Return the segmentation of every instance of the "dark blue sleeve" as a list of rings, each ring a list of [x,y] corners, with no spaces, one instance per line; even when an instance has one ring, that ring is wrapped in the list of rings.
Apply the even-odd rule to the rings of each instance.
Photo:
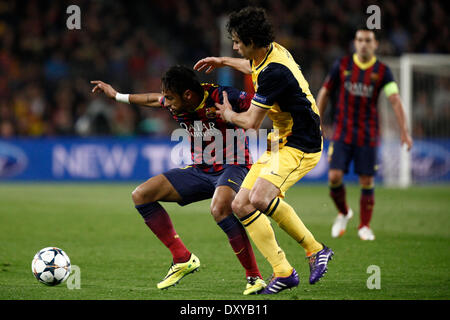
[[[385,66],[385,70],[383,79],[381,84],[381,88],[382,87],[390,82],[396,81],[395,80],[392,73],[391,69],[387,66]]]
[[[233,87],[225,86],[221,87],[219,87],[219,97],[220,103],[223,103],[223,91],[227,91],[228,99],[232,107],[233,111],[239,113],[245,111],[249,108],[251,101],[251,95],[248,95],[245,91],[241,91]]]
[[[334,90],[339,82],[340,78],[339,70],[340,70],[341,59],[337,59],[334,63],[324,82],[323,87],[327,88],[330,91]]]
[[[279,101],[286,88],[290,85],[292,81],[296,81],[291,71],[285,66],[281,64],[277,63],[270,63],[258,76],[258,88],[253,98],[254,104],[260,107],[265,108],[271,108],[275,103],[275,102]]]

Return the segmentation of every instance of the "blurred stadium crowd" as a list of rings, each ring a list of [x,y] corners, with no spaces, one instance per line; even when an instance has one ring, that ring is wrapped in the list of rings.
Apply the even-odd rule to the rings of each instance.
[[[111,84],[121,93],[160,91],[160,76],[172,64],[179,63],[191,66],[202,57],[220,54],[220,33],[217,22],[219,17],[244,6],[243,1],[209,0],[97,1],[22,1],[0,0],[0,136],[4,138],[16,136],[45,136],[66,135],[167,136],[177,126],[167,112],[118,103],[91,93],[90,80],[102,80]],[[399,55],[405,52],[426,53],[449,53],[449,31],[445,1],[357,1],[289,0],[273,1],[253,1],[246,3],[265,7],[275,27],[277,41],[288,48],[302,67],[314,95],[316,95],[334,59],[351,51],[355,27],[365,22],[368,16],[366,9],[369,4],[379,4],[382,15],[382,29],[377,33],[380,43],[378,55]],[[66,7],[76,3],[81,9],[81,30],[68,30],[66,26]],[[426,100],[430,98],[424,91],[415,110],[432,122],[434,117],[442,120],[441,114]],[[203,81],[216,81],[215,75],[199,75]],[[235,85],[242,86],[242,76],[235,74]],[[443,103],[449,108],[448,95]],[[426,127],[414,133],[424,134]],[[447,93],[450,84],[444,81]],[[448,125],[450,119],[446,118],[444,125]]]

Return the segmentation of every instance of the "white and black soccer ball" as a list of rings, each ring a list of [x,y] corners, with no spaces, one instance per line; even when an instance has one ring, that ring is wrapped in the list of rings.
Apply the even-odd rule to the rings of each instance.
[[[66,280],[70,274],[71,270],[71,265],[70,260],[68,256],[63,250],[56,247],[47,247],[37,252],[33,259],[31,267],[32,267],[32,271],[37,280],[40,282],[50,286],[58,285]]]

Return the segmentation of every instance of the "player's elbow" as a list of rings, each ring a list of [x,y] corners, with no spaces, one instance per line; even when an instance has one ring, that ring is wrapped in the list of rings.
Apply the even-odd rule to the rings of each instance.
[[[391,94],[388,98],[389,101],[393,107],[401,106],[402,105],[400,95],[397,93],[393,93],[395,94]]]
[[[245,74],[250,75],[252,74],[252,70],[251,67],[250,67],[248,62],[246,61],[248,63],[246,63],[241,71]]]
[[[260,126],[254,123],[249,124],[245,129],[248,130],[255,130],[255,131],[259,129]]]
[[[246,128],[244,129],[250,130],[248,129],[258,130],[260,127],[262,122],[255,119],[249,119],[246,124]]]

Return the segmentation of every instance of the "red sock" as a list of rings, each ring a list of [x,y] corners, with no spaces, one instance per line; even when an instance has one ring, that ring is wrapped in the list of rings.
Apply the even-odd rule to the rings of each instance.
[[[245,229],[237,218],[232,214],[218,223],[218,224],[227,235],[229,240],[229,242],[241,264],[244,268],[246,273],[246,277],[250,276],[253,277],[259,276],[262,280],[262,277],[259,271],[254,254],[253,250]]]
[[[374,200],[374,188],[369,188],[371,189],[362,189],[361,193],[360,202],[360,223],[359,228],[363,228],[361,227],[366,226],[368,227],[372,217],[373,209],[375,201]]]
[[[136,208],[143,217],[146,224],[164,245],[169,249],[172,254],[174,263],[179,263],[189,261],[191,253],[187,249],[176,232],[169,216],[165,209],[157,202],[153,202],[146,204],[136,206]]]
[[[339,213],[346,215],[348,211],[348,207],[346,201],[346,190],[344,184],[334,187],[330,186],[330,195],[334,202],[336,207],[337,208]]]

